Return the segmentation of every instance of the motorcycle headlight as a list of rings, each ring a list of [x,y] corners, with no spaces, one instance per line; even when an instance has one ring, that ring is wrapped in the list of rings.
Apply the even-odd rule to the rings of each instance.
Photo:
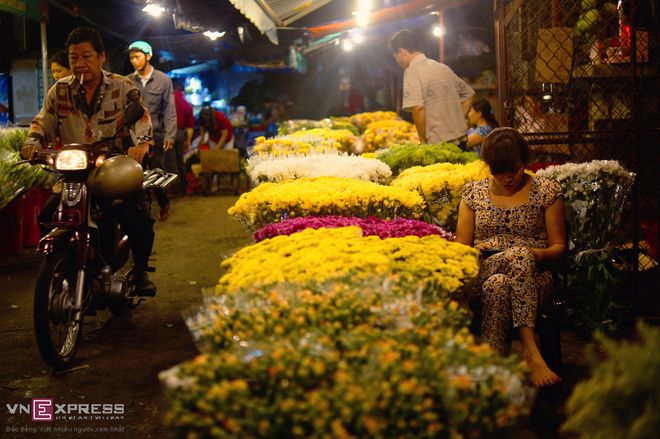
[[[61,150],[57,155],[55,162],[55,169],[63,171],[72,170],[82,170],[86,169],[88,165],[87,152],[83,150],[70,149],[72,150]]]

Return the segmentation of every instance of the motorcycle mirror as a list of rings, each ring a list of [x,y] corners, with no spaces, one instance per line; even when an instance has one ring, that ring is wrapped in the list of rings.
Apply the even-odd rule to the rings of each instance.
[[[135,102],[131,102],[123,109],[123,114],[124,124],[129,127],[132,126],[141,119],[144,113],[144,109],[139,103]]]

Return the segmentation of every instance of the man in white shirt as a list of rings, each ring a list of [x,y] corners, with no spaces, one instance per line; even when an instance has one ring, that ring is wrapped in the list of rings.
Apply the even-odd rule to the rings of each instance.
[[[405,111],[411,112],[421,143],[433,144],[443,142],[452,142],[464,148],[467,138],[466,134],[467,130],[466,118],[475,92],[447,66],[426,57],[421,51],[416,35],[410,30],[402,30],[393,36],[390,42],[390,48],[399,66],[404,69],[403,90],[403,101],[402,106]]]

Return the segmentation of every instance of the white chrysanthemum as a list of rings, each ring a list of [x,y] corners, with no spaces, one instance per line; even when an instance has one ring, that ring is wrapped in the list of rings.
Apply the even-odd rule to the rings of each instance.
[[[271,156],[261,157],[255,157],[248,160],[248,173],[253,182],[276,182],[307,177],[316,177],[327,176],[349,178],[375,182],[381,182],[391,177],[391,171],[388,165],[376,159],[369,159],[358,156],[335,152],[326,152],[324,153],[312,153],[302,156],[275,157]]]

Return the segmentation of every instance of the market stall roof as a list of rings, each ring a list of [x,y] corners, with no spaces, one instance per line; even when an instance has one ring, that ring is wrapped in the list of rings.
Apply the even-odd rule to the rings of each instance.
[[[275,44],[279,43],[277,31],[277,27],[286,27],[308,14],[331,2],[331,0],[228,0],[234,6],[259,29],[262,33],[266,35],[271,42]]]

